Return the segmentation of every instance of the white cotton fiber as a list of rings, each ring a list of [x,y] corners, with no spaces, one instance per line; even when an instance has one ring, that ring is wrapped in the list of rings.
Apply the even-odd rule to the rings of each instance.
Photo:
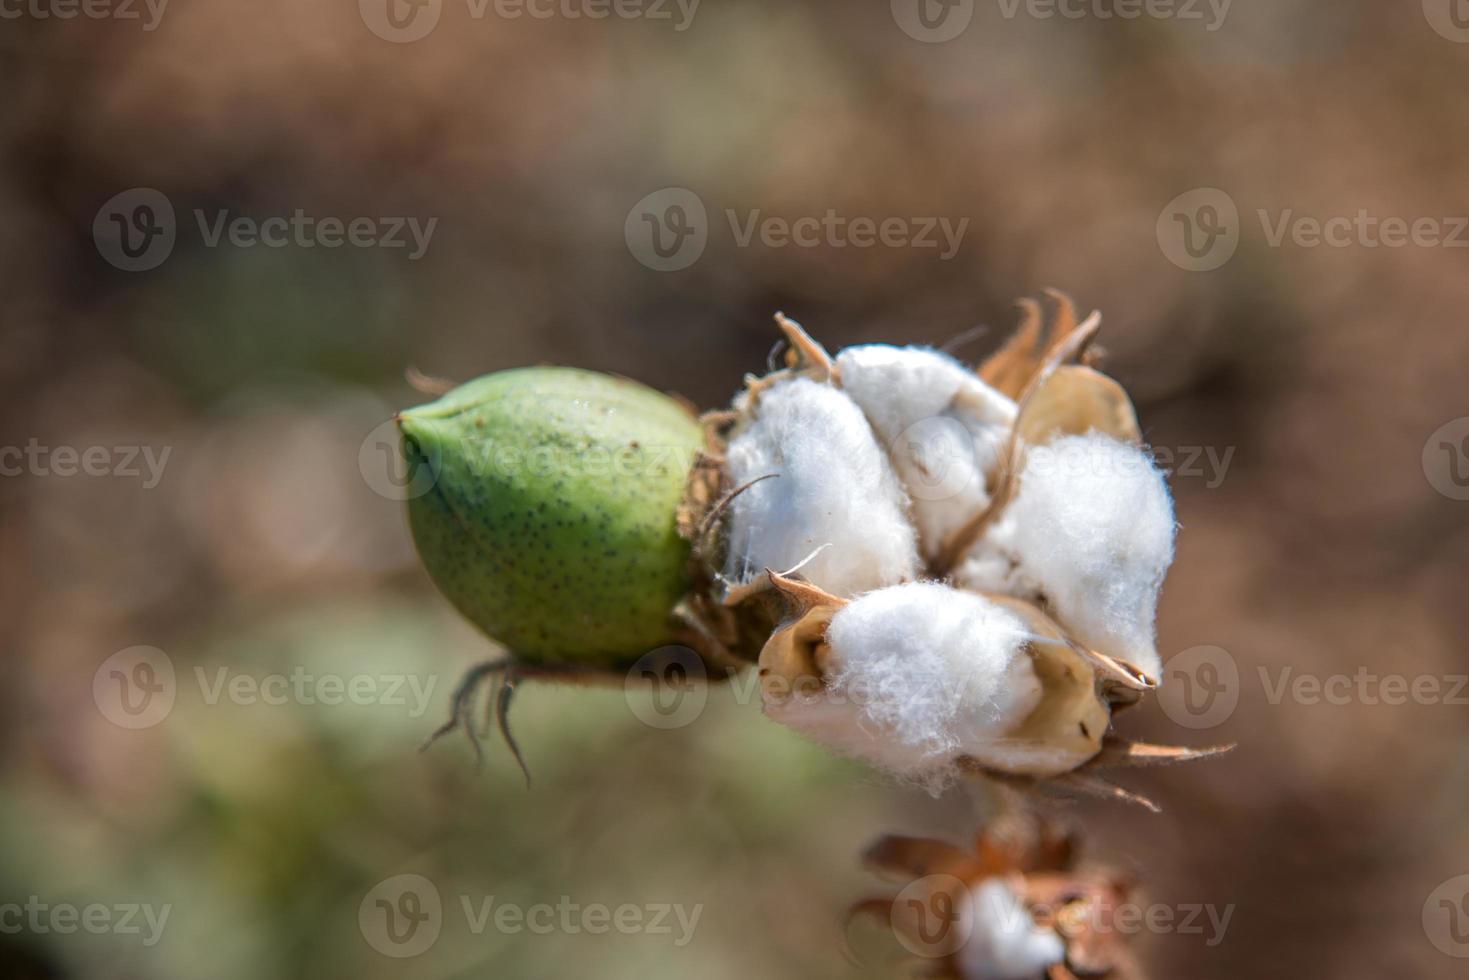
[[[1130,662],[1156,681],[1161,675],[1161,662],[1156,650],[1154,626],[1158,593],[1173,556],[1175,519],[1164,477],[1143,450],[1104,435],[1068,436],[1028,450],[1017,496],[955,575],[964,587],[1044,600],[1056,620],[1083,646]]]
[[[1054,930],[1039,926],[1014,891],[1001,878],[987,878],[971,887],[967,911],[972,930],[967,941],[958,951],[961,973],[967,980],[1033,980],[1044,975],[1047,968],[1062,961],[1066,953],[1064,942]]]
[[[1016,416],[1016,404],[949,356],[931,349],[874,344],[847,348],[838,354],[836,362],[843,390],[860,406],[886,449],[912,501],[912,510],[925,554],[936,555],[946,537],[985,508],[989,501],[987,481],[994,474]]]
[[[936,788],[946,780],[958,755],[981,752],[1019,724],[1040,701],[1041,688],[1024,647],[1029,637],[1025,623],[1014,613],[982,597],[935,583],[911,583],[867,593],[836,612],[826,629],[827,657],[824,691],[767,702],[766,714],[832,749]]]
[[[736,487],[770,474],[777,474],[750,487],[732,500],[726,576],[733,582],[747,581],[767,568],[784,572],[809,558],[800,573],[820,588],[842,597],[912,579],[919,569],[915,534],[906,517],[907,497],[860,409],[836,388],[802,378],[780,382],[760,395],[753,422],[731,440],[727,452],[729,472]]]

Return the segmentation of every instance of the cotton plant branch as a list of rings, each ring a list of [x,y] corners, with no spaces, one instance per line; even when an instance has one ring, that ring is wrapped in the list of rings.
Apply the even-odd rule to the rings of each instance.
[[[977,368],[931,348],[867,344],[830,353],[791,317],[775,314],[785,353],[764,375],[749,375],[730,406],[697,416],[691,406],[626,379],[550,366],[504,371],[455,387],[417,375],[410,380],[438,399],[398,415],[408,462],[428,475],[428,490],[409,499],[410,526],[427,570],[445,596],[505,652],[470,672],[455,693],[451,718],[435,735],[462,728],[479,747],[471,717],[479,686],[498,675],[503,686],[489,711],[522,767],[506,714],[517,683],[532,680],[618,684],[653,652],[685,645],[713,680],[756,667],[765,717],[841,754],[937,794],[953,783],[979,780],[1025,799],[1056,792],[1108,797],[1157,810],[1155,803],[1102,777],[1106,770],[1206,758],[1228,749],[1145,745],[1117,735],[1112,718],[1149,695],[1163,678],[1153,630],[1159,591],[1174,554],[1175,520],[1166,481],[1143,448],[1135,410],[1122,387],[1094,366],[1100,313],[1080,318],[1068,297],[1051,292],[1056,312],[1048,326],[1037,302],[1022,301],[1023,323],[1011,339]],[[1013,934],[994,933],[952,964],[960,976],[1023,979],[1034,960],[1053,978],[1069,976],[1075,943],[1028,927]],[[993,914],[1034,904],[1031,892],[978,879],[955,898]]]

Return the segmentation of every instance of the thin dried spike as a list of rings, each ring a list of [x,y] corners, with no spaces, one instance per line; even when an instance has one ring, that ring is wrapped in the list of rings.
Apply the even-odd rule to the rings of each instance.
[[[750,664],[742,660],[731,651],[726,643],[693,607],[687,597],[674,608],[673,618],[686,632],[685,638],[700,657],[711,665],[723,668],[730,677]]]
[[[475,758],[475,771],[483,771],[484,757],[481,741],[474,727],[468,702],[472,700],[472,692],[466,699],[466,704],[460,712],[461,726],[472,747]]]
[[[496,719],[501,736],[524,775],[527,789],[531,787],[532,777],[517,742],[512,734],[509,723],[508,713],[516,688],[516,677],[513,671],[506,673],[496,701]]]
[[[769,578],[772,585],[797,607],[801,614],[816,606],[846,606],[849,600],[830,594],[804,579],[793,577],[788,573],[779,573],[767,568],[763,571]]]
[[[1076,329],[1077,325],[1076,309],[1074,303],[1068,294],[1053,287],[1047,287],[1042,291],[1057,304],[1057,314],[1051,328],[1050,339],[1052,343],[1062,339]]]
[[[762,376],[747,373],[744,380],[744,386],[751,404],[756,403],[765,390],[773,386],[779,381],[791,376],[789,371],[784,369]]]
[[[987,526],[1005,507],[1015,492],[1024,451],[1024,442],[1018,437],[1019,421],[1010,435],[998,486],[987,507],[956,531],[945,544],[932,570],[936,577],[947,576],[980,537]],[[1079,355],[1100,329],[1102,315],[1095,311],[1065,337],[1051,346],[1042,365],[1026,385],[1020,396],[1018,414],[1022,415],[1030,398],[1062,363]]]
[[[780,369],[778,357],[783,353],[788,342],[783,338],[774,342],[767,354],[766,364],[768,373],[772,373]]]
[[[734,423],[741,418],[740,413],[732,410],[712,410],[702,414],[699,418],[700,423],[707,427],[719,427]]]
[[[979,324],[953,336],[938,347],[938,350],[952,355],[957,350],[962,348],[974,340],[988,332],[989,328],[986,324]]]
[[[714,522],[736,497],[762,481],[778,477],[780,473],[768,473],[752,479],[724,495],[714,506],[700,523],[697,540],[701,543],[710,531]]]
[[[808,368],[813,370],[821,380],[837,379],[836,368],[831,358],[824,348],[812,338],[798,322],[778,311],[775,315],[775,321],[786,337],[792,348]]]
[[[480,738],[483,739],[489,735],[491,728],[494,723],[494,711],[495,697],[486,697],[484,709],[478,731]],[[503,685],[503,674],[500,680],[500,685]]]
[[[979,367],[978,372],[981,378],[992,387],[1013,398],[1018,395],[1039,356],[1040,342],[1043,323],[1043,314],[1040,305],[1032,298],[1023,298],[1016,303],[1022,314],[1021,325],[1003,346],[989,356]]]
[[[1117,702],[1134,703],[1140,694],[1156,689],[1159,683],[1130,662],[1092,650],[1068,638],[1068,645],[1094,666],[1105,693],[1113,695],[1111,699]]]
[[[755,596],[770,591],[773,587],[767,573],[762,572],[748,581],[729,587],[721,601],[722,605],[726,607],[735,607]]]
[[[1094,775],[1080,772],[1072,772],[1054,781],[1053,785],[1062,788],[1072,789],[1088,795],[1139,805],[1153,813],[1161,813],[1161,807],[1145,796],[1132,792]]]
[[[509,670],[513,663],[512,657],[505,656],[475,664],[462,676],[451,696],[451,714],[449,719],[427,737],[420,747],[420,751],[425,751],[436,741],[462,724],[468,724],[469,707],[474,691],[485,678],[495,673]],[[470,725],[471,742],[479,748]]]
[[[1108,736],[1100,753],[1087,763],[1087,768],[1133,768],[1171,764],[1215,757],[1229,752],[1235,748],[1234,744],[1200,747],[1168,746],[1133,741],[1116,736]]]
[[[423,372],[415,366],[409,365],[404,372],[405,380],[413,389],[423,394],[439,397],[454,389],[457,385],[451,380],[429,375]]]

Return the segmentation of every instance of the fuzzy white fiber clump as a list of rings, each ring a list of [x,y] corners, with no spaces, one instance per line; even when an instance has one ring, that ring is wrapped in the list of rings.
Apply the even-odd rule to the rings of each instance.
[[[1064,942],[1055,931],[1038,925],[1013,890],[1000,878],[987,878],[971,887],[967,910],[972,928],[968,941],[960,948],[958,955],[963,976],[970,980],[1029,980],[1044,975],[1047,968],[1062,961],[1066,952]]]
[[[980,596],[935,583],[910,583],[867,593],[836,612],[825,631],[829,650],[824,690],[766,703],[767,714],[830,748],[936,790],[950,778],[955,757],[993,745],[1030,713],[1042,693],[1025,646],[1029,636],[1025,623],[1012,612]]]
[[[989,504],[987,481],[994,473],[1017,413],[1016,405],[950,356],[931,349],[874,344],[846,348],[835,358],[843,390],[860,406],[886,449],[912,500],[913,515],[925,554],[936,554],[946,537]]]
[[[800,572],[822,589],[842,597],[915,578],[918,567],[915,532],[906,517],[907,497],[860,409],[839,390],[801,377],[778,383],[760,395],[754,421],[731,441],[726,452],[730,474],[735,486],[775,473],[741,493],[731,502],[729,554],[725,572],[730,582],[744,582],[768,568],[781,572],[806,561]]]
[[[1046,600],[1056,620],[1083,646],[1130,662],[1155,680],[1162,674],[1155,641],[1155,617],[1159,590],[1174,553],[1175,517],[1164,477],[1143,450],[1103,435],[1067,436],[1029,449],[1016,496],[955,576],[966,587]]]

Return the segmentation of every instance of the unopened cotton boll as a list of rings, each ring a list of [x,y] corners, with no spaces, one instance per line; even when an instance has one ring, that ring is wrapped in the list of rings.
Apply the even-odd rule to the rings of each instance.
[[[1130,663],[1155,680],[1161,677],[1161,662],[1154,643],[1157,597],[1174,552],[1175,521],[1171,499],[1161,472],[1142,449],[1102,435],[1066,436],[1028,450],[1016,496],[955,575],[964,587],[1044,601],[1054,618],[1083,646]]]
[[[803,377],[778,383],[760,394],[753,421],[730,441],[727,452],[729,474],[736,487],[773,474],[739,493],[731,502],[726,577],[736,583],[747,581],[767,568],[782,572],[804,562],[801,574],[824,590],[843,597],[914,578],[918,567],[915,533],[906,517],[908,499],[860,409],[839,390]]]
[[[972,928],[967,942],[957,951],[960,968],[966,980],[1029,980],[1042,976],[1049,967],[1061,962],[1066,954],[1065,943],[1055,931],[1038,925],[1015,892],[1001,878],[987,878],[971,887],[966,911]]]
[[[931,349],[874,344],[846,348],[835,359],[843,389],[862,409],[885,447],[912,500],[912,510],[924,552],[933,556],[951,533],[965,524],[990,502],[988,481],[995,472],[1017,412],[1016,404],[949,356]]]
[[[819,665],[823,682],[819,690],[774,697],[766,686],[766,714],[836,751],[937,789],[949,778],[960,755],[984,755],[1030,714],[1043,693],[1025,648],[1031,637],[1022,618],[992,600],[935,583],[910,583],[868,593],[834,611],[826,628]]]

